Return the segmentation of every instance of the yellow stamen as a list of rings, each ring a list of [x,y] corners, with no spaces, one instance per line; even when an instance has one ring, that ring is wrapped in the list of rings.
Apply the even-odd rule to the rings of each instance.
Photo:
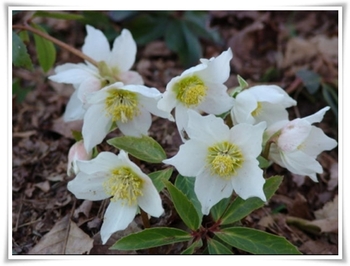
[[[184,78],[178,82],[174,85],[174,90],[176,94],[176,98],[186,106],[188,107],[193,106],[198,106],[204,99],[207,93],[208,88],[207,88],[202,80],[196,76],[190,76],[192,77],[188,77]]]
[[[125,203],[132,205],[136,203],[138,197],[143,195],[142,190],[144,181],[129,168],[127,167],[121,167],[112,170],[109,179],[105,181],[103,185],[105,190],[108,195],[112,196],[111,201],[121,200]]]
[[[252,116],[255,117],[259,115],[262,109],[262,104],[259,102],[257,102],[257,106],[251,113]]]

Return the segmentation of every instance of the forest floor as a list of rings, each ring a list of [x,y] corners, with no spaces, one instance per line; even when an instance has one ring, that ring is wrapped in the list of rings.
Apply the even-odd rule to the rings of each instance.
[[[14,95],[12,105],[13,145],[12,164],[12,254],[37,254],[44,249],[42,241],[43,237],[59,227],[64,229],[69,227],[85,234],[81,241],[89,242],[92,248],[84,253],[97,254],[117,254],[122,252],[108,250],[109,246],[125,232],[116,233],[105,246],[101,244],[99,233],[106,202],[93,202],[78,200],[67,189],[67,182],[72,179],[67,176],[67,157],[69,149],[74,142],[70,129],[78,129],[81,124],[63,122],[62,117],[66,104],[73,90],[72,86],[51,82],[46,78],[54,72],[44,73],[39,67],[31,71],[13,67],[13,78],[20,78],[22,87],[31,87],[24,100]],[[325,83],[330,84],[338,95],[337,81],[338,77],[338,16],[336,11],[212,11],[210,15],[210,26],[218,29],[224,41],[223,46],[206,41],[202,41],[203,58],[212,58],[231,46],[234,56],[231,62],[231,74],[226,84],[230,89],[237,86],[237,75],[243,77],[250,85],[261,84],[275,84],[285,89],[289,95],[298,101],[298,106],[289,109],[290,118],[303,117],[313,114],[328,104],[327,100],[320,90],[310,94],[303,81],[296,73],[301,69],[308,69],[319,75]],[[284,176],[281,186],[266,206],[254,212],[241,222],[245,225],[285,237],[304,254],[338,254],[338,147],[329,152],[324,152],[317,158],[324,170],[317,184],[307,177],[295,175],[277,166],[270,167],[267,172],[270,176],[278,174]],[[184,70],[176,55],[168,49],[163,41],[159,40],[150,43],[139,48],[134,68],[143,76],[146,86],[157,87],[162,93],[171,78],[181,74]],[[176,153],[181,142],[174,124],[163,119],[155,118],[149,134],[162,145],[169,158]],[[64,40],[78,48],[82,46],[85,35],[85,26],[74,21],[62,21],[58,23],[48,20],[50,27],[64,36]],[[329,137],[338,140],[338,120],[337,113],[329,110],[319,125]],[[58,54],[57,66],[67,62],[77,63],[82,61],[66,51],[60,50]],[[160,218],[151,220],[154,225],[176,225],[178,219],[167,213]],[[176,254],[184,247],[177,244],[157,250],[162,254]],[[58,254],[74,252],[61,246],[46,250],[52,254]],[[161,165],[151,166],[145,163],[142,167],[146,174],[161,169]],[[140,217],[136,217],[134,223],[126,230],[135,231],[141,227]],[[20,23],[25,15],[19,15],[13,19]],[[123,252],[133,254],[143,254],[141,251]],[[35,56],[34,48],[29,46],[29,52]],[[248,254],[237,250],[235,254]]]

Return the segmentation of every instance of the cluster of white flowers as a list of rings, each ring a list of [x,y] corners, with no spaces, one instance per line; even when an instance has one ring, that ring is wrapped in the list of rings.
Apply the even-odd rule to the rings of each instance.
[[[263,187],[265,180],[258,159],[265,147],[269,148],[265,159],[278,164],[296,174],[309,176],[312,180],[317,181],[316,174],[322,173],[323,169],[316,159],[321,152],[335,148],[338,142],[325,135],[323,131],[311,124],[321,121],[329,106],[310,116],[289,121],[287,108],[298,104],[283,89],[275,85],[261,85],[243,89],[233,95],[228,95],[228,88],[224,85],[230,74],[230,62],[232,55],[230,48],[215,58],[201,59],[200,64],[186,70],[179,76],[172,78],[163,94],[156,89],[144,86],[142,78],[138,73],[130,70],[135,61],[136,51],[136,44],[128,30],[124,29],[119,37],[115,38],[112,51],[102,32],[87,25],[87,35],[82,51],[99,63],[97,67],[90,63],[80,64],[65,64],[55,69],[56,74],[49,78],[53,81],[72,84],[75,90],[68,103],[64,117],[65,121],[83,120],[82,134],[83,140],[73,146],[69,154],[68,174],[76,174],[75,178],[68,183],[68,188],[78,199],[99,200],[111,198],[111,202],[105,214],[101,235],[104,244],[113,232],[125,229],[135,216],[138,206],[152,216],[159,217],[163,212],[161,199],[150,178],[140,170],[138,166],[129,160],[127,153],[121,150],[118,155],[108,152],[100,152],[96,158],[91,159],[93,148],[101,142],[116,125],[123,134],[137,137],[148,134],[152,121],[151,114],[176,122],[179,133],[183,141],[174,157],[164,160],[164,164],[174,166],[181,175],[195,178],[195,192],[202,206],[202,213],[207,215],[212,207],[222,199],[231,196],[233,192],[245,200],[255,196],[266,202]],[[230,129],[225,118],[231,119],[233,125]],[[172,114],[174,108],[175,120]]]

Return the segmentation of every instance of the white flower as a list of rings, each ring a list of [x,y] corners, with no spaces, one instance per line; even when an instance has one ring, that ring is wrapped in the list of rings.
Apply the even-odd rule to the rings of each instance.
[[[139,167],[129,160],[127,153],[125,153],[122,149],[118,155],[108,152],[102,152],[95,158],[89,161],[77,161],[80,171],[73,181],[68,182],[68,189],[79,199],[84,199],[94,201],[106,199],[111,197],[109,205],[105,213],[102,227],[100,232],[103,244],[105,244],[111,235],[118,230],[124,230],[132,221],[136,214],[138,206],[143,210],[152,216],[159,217],[164,212],[160,196],[149,177],[141,171]]]
[[[198,112],[204,112],[208,114],[212,114],[219,115],[231,109],[233,104],[233,98],[227,94],[227,88],[223,83],[228,79],[230,72],[230,61],[232,58],[232,51],[229,49],[216,58],[206,59],[201,59],[201,64],[188,69],[181,74],[181,76],[174,77],[167,85],[163,98],[158,102],[158,107],[163,110],[170,113],[175,107],[175,115],[177,127],[183,140],[185,139],[182,133],[188,121],[187,109],[192,109]]]
[[[81,120],[85,111],[83,107],[86,103],[87,97],[90,93],[98,90],[105,86],[119,81],[125,84],[143,84],[142,78],[136,71],[129,71],[134,63],[137,49],[136,43],[133,39],[131,34],[127,29],[123,29],[120,35],[114,41],[112,51],[107,39],[101,31],[88,25],[86,26],[87,34],[84,44],[82,48],[82,52],[99,63],[97,67],[88,62],[75,64],[71,63],[64,64],[55,68],[56,74],[48,78],[55,82],[72,84],[76,90],[68,104],[64,117],[65,121]]]
[[[333,139],[327,136],[321,129],[314,126],[311,124],[321,122],[326,111],[330,109],[329,107],[325,107],[316,113],[307,117],[295,119],[291,121],[286,120],[277,122],[267,129],[265,139],[273,138],[269,154],[269,159],[295,174],[309,176],[313,181],[317,182],[316,174],[324,172],[320,164],[316,159],[320,153],[327,150],[331,150],[337,146],[337,142]]]
[[[151,113],[160,117],[172,119],[169,114],[157,108],[157,103],[162,95],[157,89],[148,87],[141,85],[125,85],[122,83],[118,82],[91,94],[87,101],[89,106],[84,116],[82,131],[85,147],[87,151],[91,151],[94,146],[102,142],[111,129],[114,121],[124,135],[139,137],[147,134],[152,122]]]
[[[267,125],[268,126],[280,120],[288,120],[288,113],[286,108],[296,105],[296,101],[289,96],[283,89],[275,85],[258,85],[244,90],[238,94],[234,100],[234,104],[231,110],[231,117],[234,124],[243,123],[256,124],[262,121],[266,121]]]
[[[162,162],[172,165],[178,170],[181,175],[196,178],[195,183],[195,192],[202,206],[202,214],[208,214],[212,206],[213,206],[222,199],[230,196],[234,190],[241,198],[246,199],[252,197],[258,197],[264,201],[267,201],[263,191],[263,186],[265,182],[263,175],[263,171],[259,168],[257,158],[261,152],[263,132],[266,126],[264,122],[254,125],[242,123],[237,125],[230,129],[224,123],[222,119],[213,115],[203,116],[192,110],[188,110],[189,122],[186,130],[190,139],[180,146],[179,152],[173,157]]]
[[[68,156],[68,160],[67,175],[70,176],[73,174],[75,174],[76,175],[79,171],[79,169],[76,162],[78,161],[76,160],[87,160],[91,159],[92,155],[92,152],[87,152],[84,146],[84,144],[83,140],[81,140],[72,145],[72,146],[69,151]]]

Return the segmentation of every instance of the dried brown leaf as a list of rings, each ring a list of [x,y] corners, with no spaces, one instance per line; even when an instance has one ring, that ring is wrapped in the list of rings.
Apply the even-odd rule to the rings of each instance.
[[[35,187],[39,188],[41,190],[46,193],[47,192],[50,190],[50,186],[49,181],[45,181],[43,182],[42,182],[35,184]]]
[[[88,254],[93,246],[93,240],[78,227],[75,223],[71,221],[69,215],[66,215],[65,217],[56,223],[49,233],[43,236],[37,245],[32,248],[28,254]]]

